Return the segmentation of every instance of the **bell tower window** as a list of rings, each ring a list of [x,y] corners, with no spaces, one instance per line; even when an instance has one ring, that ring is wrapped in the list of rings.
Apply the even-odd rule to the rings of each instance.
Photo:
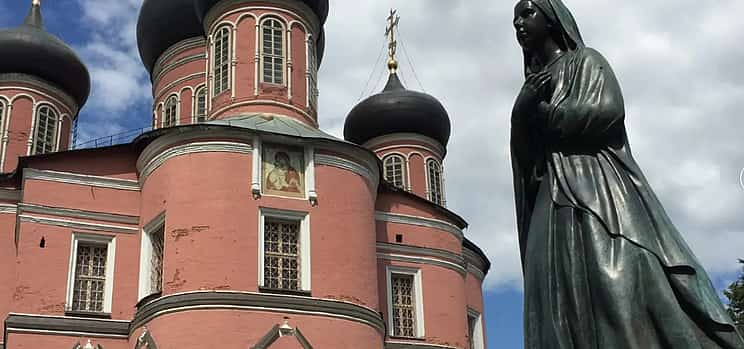
[[[383,159],[384,167],[384,176],[386,180],[394,185],[399,188],[405,189],[405,177],[404,173],[405,169],[405,162],[402,156],[398,155],[388,155]]]
[[[307,76],[308,74],[308,106],[313,110],[317,111],[318,103],[319,92],[317,84],[318,62],[316,45],[313,37],[310,37],[307,44],[308,54],[308,61],[307,65],[308,69]]]
[[[230,29],[227,27],[223,27],[218,29],[214,36],[213,73],[214,94],[215,96],[229,89],[230,81],[230,77],[229,66],[231,50],[230,49]]]
[[[428,196],[429,200],[439,205],[444,205],[444,203],[441,167],[439,163],[435,159],[431,159],[427,161],[428,187]]]
[[[57,135],[58,115],[49,105],[42,105],[37,111],[36,130],[35,128],[34,136],[33,149],[32,154],[44,154],[53,152],[55,149]]]
[[[195,94],[195,100],[194,121],[196,123],[200,123],[206,121],[206,87],[202,86],[202,87],[198,88]]]
[[[163,113],[162,123],[162,127],[168,127],[175,126],[178,118],[178,97],[174,95],[168,98],[164,106]]]
[[[261,28],[262,36],[262,44],[261,51],[263,71],[263,82],[274,84],[284,84],[284,67],[285,57],[284,32],[285,32],[283,24],[277,18],[268,18],[262,22]]]

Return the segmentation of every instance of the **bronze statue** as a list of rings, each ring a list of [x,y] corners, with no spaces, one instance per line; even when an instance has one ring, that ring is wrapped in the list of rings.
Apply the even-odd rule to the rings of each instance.
[[[521,0],[515,7],[514,23],[518,40],[523,49],[526,81],[515,103],[512,118],[512,156],[519,236],[525,287],[525,348],[530,349],[635,349],[744,348],[744,341],[733,325],[704,270],[668,217],[631,154],[624,124],[625,117],[623,96],[611,67],[599,52],[585,46],[573,16],[560,0]]]

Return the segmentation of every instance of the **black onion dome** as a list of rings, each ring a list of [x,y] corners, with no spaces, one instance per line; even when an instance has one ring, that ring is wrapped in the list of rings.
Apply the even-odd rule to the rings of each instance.
[[[59,38],[45,31],[44,28],[39,4],[33,4],[23,24],[16,28],[8,29],[0,31],[0,74],[11,73],[19,73],[31,75],[42,79],[69,94],[75,100],[79,108],[84,105],[89,95],[91,82],[88,70],[74,51]]]
[[[137,40],[141,59],[147,70],[151,73],[158,58],[170,47],[183,40],[196,37],[204,37],[204,30],[194,10],[194,0],[145,0],[140,11],[137,26]]]
[[[318,18],[322,26],[324,24],[327,18],[329,9],[328,0],[297,0],[295,1],[303,3],[306,5],[313,11]],[[209,10],[216,4],[221,0],[195,0],[195,6],[197,14],[202,21]]]
[[[430,137],[446,147],[450,136],[451,126],[448,114],[442,105],[436,98],[424,93],[406,90],[401,83],[396,73],[390,75],[386,86],[381,93],[371,96],[354,107],[346,118],[344,130],[344,138],[348,141],[358,144],[362,144],[376,137],[396,133],[413,133]]]

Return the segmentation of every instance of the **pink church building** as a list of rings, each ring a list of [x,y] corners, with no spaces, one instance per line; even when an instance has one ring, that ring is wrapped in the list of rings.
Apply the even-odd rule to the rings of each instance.
[[[67,45],[44,29],[39,1],[35,0],[21,26],[0,31],[0,261],[0,316],[4,321],[0,349],[62,348],[99,349],[188,349],[193,348],[270,349],[485,349],[482,283],[490,264],[484,253],[464,236],[467,221],[446,208],[443,166],[451,125],[446,110],[434,97],[403,88],[392,64],[386,89],[360,103],[348,115],[342,140],[319,130],[317,75],[324,49],[328,0],[144,0],[136,32],[142,61],[151,76],[153,96],[152,128],[128,143],[95,148],[71,150],[73,125],[90,92],[90,77],[84,64]]]

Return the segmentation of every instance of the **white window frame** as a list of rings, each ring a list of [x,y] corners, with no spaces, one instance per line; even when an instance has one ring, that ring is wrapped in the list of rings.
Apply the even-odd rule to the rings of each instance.
[[[32,141],[31,150],[32,155],[48,154],[57,151],[59,142],[60,122],[62,119],[60,112],[52,105],[48,103],[41,103],[36,107],[34,120]],[[52,115],[48,115],[53,121],[46,123],[52,128],[53,134],[51,144],[51,150],[47,152],[43,151],[41,153],[37,147],[37,141],[39,137],[39,131],[41,115],[41,110],[46,107]]]
[[[161,120],[161,127],[171,127],[179,125],[180,113],[180,96],[177,94],[170,94],[165,100],[162,111]],[[173,124],[165,125],[168,120],[168,114],[167,116],[169,104],[173,99],[175,102],[175,107]]]
[[[288,56],[286,40],[287,24],[281,19],[274,16],[268,16],[261,20],[259,28],[260,46],[260,81],[264,83],[282,86],[286,86],[289,78],[287,72],[287,62]],[[281,33],[281,55],[267,55],[264,44],[264,30],[267,22],[272,20],[277,22],[280,26],[279,30]],[[282,77],[281,82],[267,81],[264,70],[266,58],[269,57],[273,58],[281,56],[282,62],[281,67]],[[267,27],[274,31],[278,29],[274,27]],[[273,76],[273,71],[275,71],[273,63],[272,64],[272,78]]]
[[[394,336],[393,319],[392,280],[392,274],[412,275],[414,279],[413,286],[414,297],[415,322],[415,338],[425,338],[423,291],[422,284],[422,273],[420,269],[407,267],[395,266],[386,266],[387,310],[389,336]],[[396,337],[397,338],[408,338],[406,337]]]
[[[468,328],[471,319],[474,319],[474,323],[473,332],[468,334],[469,337],[472,336],[472,339],[469,341],[473,343],[473,347],[469,349],[485,349],[485,344],[483,332],[483,320],[482,314],[474,310],[469,308],[467,316],[468,324]]]
[[[444,185],[444,177],[443,164],[437,159],[433,157],[425,158],[425,162],[426,186],[426,192],[428,200],[437,204],[443,207],[446,207],[446,201]],[[433,200],[432,179],[430,178],[429,163],[431,162],[435,162],[438,168],[439,178],[439,183],[438,183],[440,191],[441,202],[438,203]]]
[[[141,246],[140,253],[138,301],[139,301],[153,294],[152,292],[150,262],[153,252],[151,234],[157,231],[161,228],[165,229],[165,212],[162,212],[156,217],[142,228],[141,235]]]
[[[77,263],[77,256],[78,246],[80,242],[96,244],[103,244],[107,245],[107,253],[104,292],[103,309],[102,314],[111,314],[115,267],[116,237],[112,235],[103,235],[73,232],[71,239],[70,255],[65,310],[72,311],[72,307],[75,281],[75,274]]]
[[[211,64],[212,84],[211,95],[214,97],[224,92],[231,90],[232,78],[232,54],[233,49],[232,45],[233,41],[232,32],[232,28],[228,25],[222,25],[217,28],[212,36],[212,60]],[[227,62],[226,68],[224,72],[227,76],[226,86],[221,86],[222,78],[217,73],[218,62],[217,47],[218,36],[223,30],[227,38],[226,44],[227,50],[225,57],[221,57],[223,62]]]
[[[199,92],[204,91],[204,121],[201,121],[202,123],[207,121],[207,111],[208,91],[206,85],[199,85],[194,91],[192,118],[192,123],[196,124],[201,122],[197,120],[199,116],[198,114],[199,96]]]
[[[402,154],[394,152],[383,155],[382,159],[383,165],[383,175],[384,179],[390,182],[388,179],[387,162],[390,158],[397,157],[401,162],[401,166],[402,186],[398,187],[399,188],[405,190],[408,188],[407,163],[406,157]]]
[[[264,240],[264,233],[265,221],[267,217],[281,220],[300,221],[299,241],[300,257],[300,281],[299,290],[307,292],[311,291],[311,260],[310,229],[310,216],[308,212],[293,211],[276,209],[273,208],[259,207],[259,224],[258,245],[259,249],[258,258],[258,283],[259,287],[264,287],[264,261],[265,255]]]

